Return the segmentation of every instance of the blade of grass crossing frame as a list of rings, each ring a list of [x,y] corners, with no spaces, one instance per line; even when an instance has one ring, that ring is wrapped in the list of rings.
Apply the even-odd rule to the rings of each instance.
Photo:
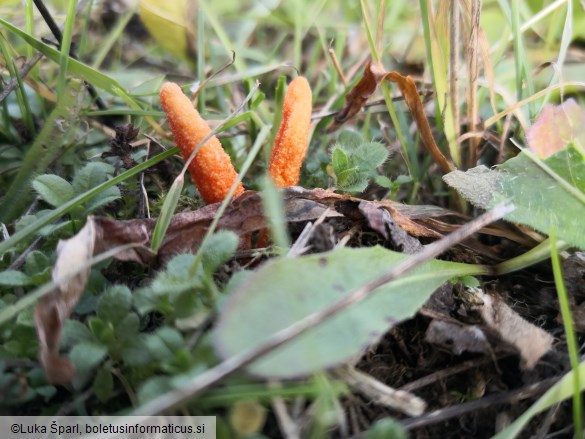
[[[232,185],[230,190],[218,209],[200,245],[200,249],[203,249],[209,238],[214,233],[218,223],[233,195],[238,185],[246,174],[256,157],[258,153],[268,136],[270,131],[268,126],[266,125],[262,127],[257,136],[251,150],[248,154],[245,161],[240,170],[238,178]],[[189,275],[193,276],[196,273],[202,258],[202,252],[198,251],[194,260],[189,270]]]
[[[573,417],[575,436],[582,432],[582,401],[580,389],[581,387],[579,365],[579,350],[567,293],[565,286],[561,264],[556,242],[556,231],[554,226],[551,226],[550,235],[550,245],[551,259],[556,288],[563,322],[567,345],[573,376]]]
[[[175,211],[184,185],[184,172],[181,172],[176,178],[167,194],[153,232],[151,240],[151,249],[156,253],[162,243]]]
[[[562,82],[562,78],[559,78],[559,74],[562,70],[569,46],[572,40],[573,30],[573,6],[572,1],[567,1],[567,9],[559,51],[556,66],[553,70],[553,75],[549,84],[550,85],[560,79]],[[540,113],[549,100],[552,93],[548,93],[544,98],[542,103],[538,111]]]
[[[26,93],[17,68],[14,62],[8,46],[8,42],[3,35],[0,35],[0,50],[5,61],[8,70],[11,77],[17,79],[19,87],[15,90],[17,103],[22,117],[25,122],[26,126],[30,133],[34,135],[35,131],[31,112]]]
[[[272,240],[276,247],[277,254],[282,255],[286,254],[291,246],[286,227],[286,222],[284,204],[280,193],[272,180],[269,176],[265,176],[262,183],[262,200],[264,213],[268,223]]]
[[[89,0],[87,3],[85,12],[83,16],[83,25],[80,33],[79,40],[77,48],[77,54],[79,58],[83,59],[86,52],[88,37],[90,26],[91,13],[93,5],[94,0]]]
[[[71,47],[71,43],[76,9],[77,5],[77,0],[69,0],[61,44],[60,48],[59,65],[59,70],[57,84],[57,97],[61,97],[65,89],[67,72],[69,60],[69,55]]]
[[[74,74],[80,77],[93,85],[121,98],[132,108],[136,110],[142,110],[140,106],[126,93],[124,89],[118,82],[106,75],[77,60],[69,57],[67,65],[69,73]],[[0,23],[26,42],[44,55],[49,59],[60,64],[61,53],[52,47],[33,37],[4,19],[0,18]]]
[[[461,154],[456,139],[452,104],[448,96],[448,76],[447,65],[449,47],[448,46],[448,38],[442,38],[446,47],[441,47],[438,32],[435,25],[432,12],[432,2],[429,0],[419,0],[428,62],[437,101],[437,124],[444,120],[443,128],[448,144],[451,158],[457,168],[461,165]]]
[[[416,181],[419,179],[418,172],[413,166],[411,156],[416,157],[416,153],[414,150],[414,143],[408,131],[404,118],[399,118],[396,111],[390,92],[390,88],[387,83],[383,80],[381,87],[389,114],[402,149],[405,162],[412,178]],[[369,22],[367,9],[364,0],[360,0],[362,15],[362,19],[364,24],[372,58],[373,61],[379,61],[380,59],[376,46]]]
[[[205,80],[205,50],[206,46],[205,29],[205,12],[202,7],[198,7],[197,16],[197,77],[200,84]],[[199,112],[203,114],[205,112],[206,92],[205,87],[202,87],[199,91],[199,97],[198,95],[197,105]]]
[[[524,96],[532,96],[534,93],[534,85],[525,48],[523,42],[522,32],[520,24],[520,7],[519,0],[512,0],[511,5],[511,14],[513,38],[514,55],[516,76],[517,100],[521,101]],[[530,103],[528,107],[530,120],[534,117],[536,109],[534,104]],[[526,93],[523,92],[523,85],[526,84]]]
[[[121,38],[122,33],[136,12],[133,6],[131,8],[120,16],[112,29],[108,34],[107,38],[101,41],[99,48],[93,59],[92,66],[95,70],[99,68],[107,56],[111,49]]]

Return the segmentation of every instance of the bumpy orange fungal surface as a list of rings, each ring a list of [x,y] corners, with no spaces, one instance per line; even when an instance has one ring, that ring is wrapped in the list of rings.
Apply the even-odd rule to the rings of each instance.
[[[278,187],[293,186],[298,184],[301,166],[307,151],[312,107],[312,93],[308,81],[303,77],[297,77],[290,83],[284,99],[281,123],[275,139],[270,159],[268,172]]]
[[[204,201],[209,204],[221,201],[225,198],[230,188],[238,176],[232,164],[229,156],[224,150],[218,138],[214,135],[202,145],[189,167],[189,171]],[[193,106],[188,97],[184,95],[180,87],[176,83],[167,82],[162,87],[160,93],[160,100],[162,107],[166,114],[176,143],[186,161],[197,146],[211,131],[210,127]],[[239,195],[245,190],[240,182],[234,195]]]

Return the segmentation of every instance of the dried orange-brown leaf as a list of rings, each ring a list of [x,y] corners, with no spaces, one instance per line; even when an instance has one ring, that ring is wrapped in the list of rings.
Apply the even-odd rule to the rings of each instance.
[[[396,82],[401,91],[410,110],[417,126],[424,144],[433,157],[435,161],[446,174],[456,169],[452,162],[445,157],[438,147],[434,139],[430,125],[427,118],[414,81],[410,76],[404,76],[394,71],[387,74],[386,78],[391,81]]]
[[[343,108],[336,116],[327,130],[327,132],[332,132],[339,128],[344,123],[360,111],[361,109],[376,90],[381,81],[383,80],[386,74],[384,67],[380,62],[374,61],[369,61],[365,67],[363,76],[353,89],[348,92],[346,96],[346,102]]]

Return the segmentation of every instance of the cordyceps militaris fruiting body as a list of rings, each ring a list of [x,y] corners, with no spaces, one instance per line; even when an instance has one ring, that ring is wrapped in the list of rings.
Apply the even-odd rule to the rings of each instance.
[[[237,180],[238,175],[233,166],[229,156],[224,150],[217,136],[213,136],[203,144],[189,166],[189,171],[204,201],[209,204],[222,201],[228,193],[232,185]],[[194,107],[188,97],[184,95],[181,89],[177,84],[169,82],[163,85],[160,92],[160,100],[162,107],[166,114],[176,143],[180,150],[186,161],[198,145],[211,131],[209,126]],[[245,191],[240,182],[234,195],[238,195]]]
[[[274,142],[269,165],[269,173],[278,187],[292,186],[298,184],[301,166],[307,151],[312,107],[312,93],[308,81],[303,77],[297,77],[290,83],[283,102],[282,120]]]

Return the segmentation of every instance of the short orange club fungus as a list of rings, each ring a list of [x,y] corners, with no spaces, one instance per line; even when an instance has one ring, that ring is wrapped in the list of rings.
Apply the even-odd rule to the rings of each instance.
[[[290,83],[283,102],[282,120],[274,142],[269,164],[269,174],[278,187],[293,186],[298,184],[299,176],[302,163],[307,151],[312,109],[312,93],[308,81],[303,77],[297,77]]]
[[[238,175],[233,166],[229,156],[224,150],[217,136],[213,136],[203,144],[189,166],[189,172],[203,199],[208,204],[222,201],[228,193],[231,186],[237,180]],[[181,89],[177,84],[168,82],[163,85],[160,92],[160,100],[162,107],[166,114],[176,143],[186,161],[195,148],[212,130],[194,107],[188,97],[184,95]],[[234,195],[240,194],[245,190],[240,182]]]

